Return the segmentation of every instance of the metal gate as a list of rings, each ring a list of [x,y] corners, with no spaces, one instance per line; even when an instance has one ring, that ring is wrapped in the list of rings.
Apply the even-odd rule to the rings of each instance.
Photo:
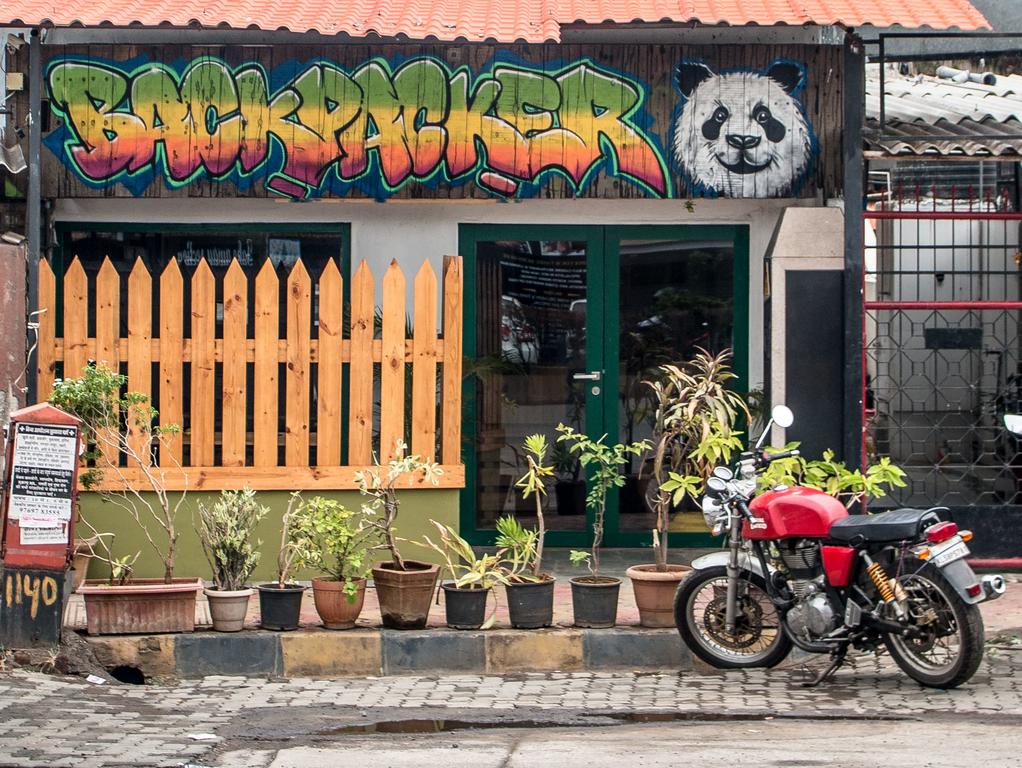
[[[907,472],[908,485],[882,500],[879,506],[942,506],[958,508],[1022,503],[1022,459],[1019,442],[1002,427],[1005,412],[1022,412],[1022,370],[1020,236],[1022,217],[1014,195],[997,189],[919,188],[890,190],[864,212],[866,231],[864,302],[864,461],[886,454]]]

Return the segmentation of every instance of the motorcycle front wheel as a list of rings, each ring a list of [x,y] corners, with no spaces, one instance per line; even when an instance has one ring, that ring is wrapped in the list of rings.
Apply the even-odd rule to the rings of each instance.
[[[940,572],[932,567],[900,576],[898,580],[906,594],[911,635],[887,634],[884,638],[889,653],[904,673],[924,686],[944,689],[957,687],[970,679],[978,669],[984,651],[984,626],[978,606],[965,603]]]
[[[793,646],[781,627],[781,618],[768,595],[763,580],[755,574],[743,571],[739,577],[737,621],[732,631],[727,631],[725,618],[728,579],[726,566],[715,566],[697,571],[683,581],[676,595],[674,609],[676,625],[685,643],[700,659],[717,668],[774,667],[787,656]]]

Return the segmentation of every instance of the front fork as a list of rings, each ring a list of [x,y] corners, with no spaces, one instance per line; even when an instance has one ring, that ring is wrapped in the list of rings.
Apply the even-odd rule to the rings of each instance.
[[[744,505],[739,505],[739,511],[743,514],[732,514],[729,538],[729,559],[727,567],[727,593],[725,617],[725,631],[731,634],[735,633],[738,611],[738,590],[740,570],[739,566],[741,546],[741,533],[743,518],[745,512]]]

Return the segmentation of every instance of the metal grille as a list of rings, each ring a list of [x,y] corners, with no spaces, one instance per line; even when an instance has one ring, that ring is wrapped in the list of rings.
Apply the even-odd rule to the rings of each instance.
[[[866,214],[865,323],[865,460],[887,455],[908,473],[908,486],[882,501],[882,505],[965,506],[1022,503],[1022,457],[1019,442],[1003,428],[1003,415],[1022,410],[1022,341],[1019,324],[1022,307],[1020,234],[1022,219],[1007,195],[976,197],[971,190],[948,189],[888,194]]]

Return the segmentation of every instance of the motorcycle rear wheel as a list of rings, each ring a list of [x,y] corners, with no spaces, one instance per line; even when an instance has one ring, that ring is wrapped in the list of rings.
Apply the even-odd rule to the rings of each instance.
[[[964,601],[938,570],[931,567],[915,572],[911,568],[897,580],[908,595],[909,610],[913,624],[921,633],[912,639],[898,634],[888,634],[883,637],[889,653],[902,671],[920,684],[929,687],[945,689],[957,687],[970,679],[979,667],[984,652],[984,626],[979,608]]]
[[[793,645],[781,627],[781,619],[767,593],[763,580],[755,574],[743,572],[739,578],[739,614],[736,629],[729,633],[724,626],[727,580],[726,566],[715,566],[697,571],[684,580],[676,595],[674,608],[676,625],[683,640],[696,656],[716,668],[733,669],[775,666],[787,656]]]

